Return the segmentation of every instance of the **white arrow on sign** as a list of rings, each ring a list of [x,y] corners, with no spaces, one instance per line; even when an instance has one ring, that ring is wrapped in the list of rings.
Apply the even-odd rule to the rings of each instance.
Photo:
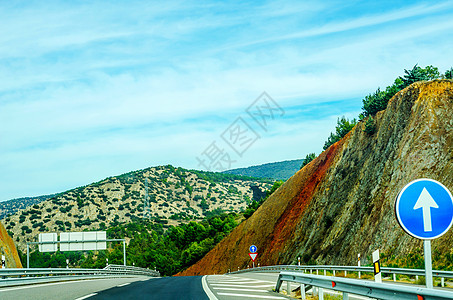
[[[413,209],[416,210],[420,208],[422,208],[424,227],[424,231],[432,231],[431,211],[431,207],[434,208],[440,208],[426,189],[424,187]]]

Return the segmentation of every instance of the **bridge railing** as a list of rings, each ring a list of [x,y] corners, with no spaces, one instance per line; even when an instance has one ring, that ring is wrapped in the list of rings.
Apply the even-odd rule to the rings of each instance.
[[[289,283],[294,282],[300,284],[302,299],[305,299],[305,290],[306,286],[317,287],[318,299],[323,300],[324,289],[332,290],[343,293],[343,299],[349,299],[349,294],[359,295],[377,299],[419,299],[442,300],[453,299],[453,292],[444,290],[423,288],[415,286],[384,283],[378,283],[371,281],[357,279],[318,275],[283,271],[279,275],[276,286],[276,291],[279,292],[283,282],[288,282],[287,291],[291,292],[291,287]]]

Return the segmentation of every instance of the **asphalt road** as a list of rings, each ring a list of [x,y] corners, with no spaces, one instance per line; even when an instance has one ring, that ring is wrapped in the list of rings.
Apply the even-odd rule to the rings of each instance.
[[[60,282],[22,286],[0,288],[0,299],[5,300],[29,299],[44,300],[64,299],[79,300],[87,299],[91,300],[102,299],[149,299],[170,300],[174,299],[201,300],[242,300],[257,299],[280,300],[290,299],[286,295],[273,292],[279,273],[245,273],[240,274],[181,277],[167,277],[161,278],[139,277],[114,278]],[[361,300],[370,298],[350,295],[350,299]],[[325,290],[325,293],[341,296],[337,292]],[[294,290],[298,285],[293,283],[290,290]],[[281,287],[286,291],[286,283]]]
[[[191,276],[189,277],[169,277],[152,279],[145,281],[135,282],[122,286],[118,286],[100,292],[88,298],[89,300],[114,299],[152,299],[179,300],[183,299],[192,300],[209,300],[202,286],[202,276]]]

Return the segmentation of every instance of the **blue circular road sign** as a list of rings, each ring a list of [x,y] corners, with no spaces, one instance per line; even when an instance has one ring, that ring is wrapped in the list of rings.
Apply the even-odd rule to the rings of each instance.
[[[406,185],[398,194],[395,204],[395,213],[399,224],[407,233],[414,237],[426,240],[438,238],[447,232],[453,224],[453,198],[449,190],[443,184],[431,179],[417,179]]]
[[[249,248],[250,253],[256,253],[257,251],[257,247],[255,245],[251,245]]]

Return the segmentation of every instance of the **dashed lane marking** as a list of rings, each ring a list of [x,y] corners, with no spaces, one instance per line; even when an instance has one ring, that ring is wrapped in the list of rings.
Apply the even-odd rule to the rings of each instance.
[[[86,299],[93,296],[97,295],[97,293],[91,293],[93,294],[86,295],[82,297],[75,299],[76,300],[81,300]]]
[[[129,282],[125,283],[122,284],[116,286],[118,287],[121,287],[126,286],[130,284]]]

